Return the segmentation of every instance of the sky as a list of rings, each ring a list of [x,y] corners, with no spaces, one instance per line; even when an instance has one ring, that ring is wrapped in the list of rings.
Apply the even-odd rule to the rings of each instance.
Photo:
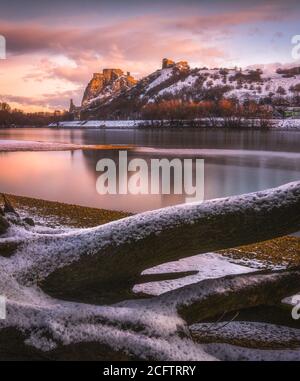
[[[6,38],[6,60],[0,59],[0,101],[8,101],[12,106],[28,111],[43,111],[68,108],[69,99],[73,98],[76,104],[80,104],[84,89],[94,72],[100,72],[103,68],[116,67],[129,72],[136,78],[140,78],[160,68],[162,58],[167,57],[176,61],[187,60],[192,67],[245,67],[258,64],[270,67],[293,63],[291,38],[295,35],[300,35],[300,2],[296,0],[253,0],[249,1],[221,0],[90,0],[22,0],[0,0],[0,34]]]

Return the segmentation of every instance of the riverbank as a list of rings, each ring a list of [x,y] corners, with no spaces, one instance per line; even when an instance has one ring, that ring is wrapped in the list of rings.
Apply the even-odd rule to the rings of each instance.
[[[62,203],[21,196],[18,196],[10,194],[6,194],[6,195],[19,214],[29,216],[37,223],[39,223],[48,227],[60,227],[83,228],[87,228],[96,226],[129,216],[131,214],[125,212],[101,209],[94,208]]]
[[[194,120],[92,120],[70,121],[63,121],[49,124],[49,128],[129,128],[152,128],[167,127],[174,128],[178,127],[185,128],[193,127],[198,128],[225,128],[246,129],[250,128],[255,129],[268,129],[300,131],[300,119],[260,119],[230,118],[210,117],[212,118],[205,118]]]
[[[108,144],[104,145],[98,144],[100,145],[90,144],[92,145],[77,144],[53,142],[35,141],[30,141],[14,140],[8,139],[10,140],[0,140],[0,152],[17,152],[42,151],[64,151],[87,150],[112,150],[129,149],[133,147],[129,145],[116,145]]]

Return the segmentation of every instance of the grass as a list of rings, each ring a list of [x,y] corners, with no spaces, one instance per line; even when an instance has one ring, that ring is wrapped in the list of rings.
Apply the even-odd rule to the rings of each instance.
[[[49,222],[49,225],[57,225],[68,226],[76,228],[85,228],[97,226],[103,224],[129,216],[130,213],[94,208],[75,205],[49,201],[26,197],[7,194],[6,195],[17,211],[26,213],[35,220],[35,217],[44,219]]]

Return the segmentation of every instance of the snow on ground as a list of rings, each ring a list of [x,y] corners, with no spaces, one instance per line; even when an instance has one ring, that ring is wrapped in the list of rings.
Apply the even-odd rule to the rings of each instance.
[[[237,81],[233,81],[232,83],[227,83],[235,88],[226,94],[227,97],[236,96],[237,98],[242,100],[248,96],[253,97],[259,99],[263,97],[267,97],[270,93],[277,94],[278,87],[281,87],[285,90],[286,94],[285,96],[293,96],[293,92],[289,90],[294,86],[300,83],[300,77],[299,75],[288,78],[283,77],[281,74],[273,73],[270,75],[266,74],[261,76],[263,82],[259,83],[257,82],[252,84],[253,89],[249,89],[251,85],[247,85],[246,84],[247,88],[236,88],[238,85]]]
[[[180,149],[172,148],[163,148],[143,147],[139,147],[134,149],[136,153],[137,152],[145,153],[162,155],[191,156],[195,157],[196,155],[208,157],[209,156],[215,157],[218,156],[239,156],[237,157],[246,156],[257,157],[263,155],[263,157],[272,157],[292,159],[300,159],[300,153],[294,152],[271,151],[247,150],[216,149],[181,148]]]
[[[88,121],[67,121],[56,123],[49,124],[49,127],[58,128],[56,127],[72,128],[70,127],[85,128],[123,128],[132,128],[140,126],[142,124],[148,121],[138,120],[92,120]]]
[[[246,81],[241,84],[237,80],[233,80],[234,76],[240,73],[246,75],[250,74],[248,69],[241,71],[241,72],[235,69],[228,69],[225,77],[220,73],[220,69],[199,69],[184,80],[180,80],[173,84],[160,90],[156,95],[155,93],[149,101],[153,101],[158,97],[168,93],[175,95],[182,90],[193,86],[197,79],[203,79],[203,89],[218,87],[230,86],[232,89],[225,93],[225,98],[236,97],[242,101],[246,98],[258,100],[264,97],[268,97],[270,93],[277,95],[278,88],[283,88],[285,92],[285,97],[290,97],[294,95],[290,88],[300,83],[300,75],[295,75],[291,77],[287,78],[282,75],[275,72],[264,72],[261,76],[261,80],[248,83]],[[150,89],[162,83],[172,75],[171,69],[161,70],[161,75],[146,88],[146,92]]]
[[[239,265],[240,264],[235,264],[227,258],[221,255],[214,253],[207,253],[194,256],[163,264],[144,271],[142,275],[151,274],[158,274],[184,272],[193,271],[197,271],[197,274],[187,276],[176,279],[159,281],[140,284],[134,286],[133,291],[136,293],[141,293],[153,295],[159,295],[168,291],[190,284],[198,282],[205,279],[218,278],[228,275],[239,274],[257,271],[257,268],[253,268]]]
[[[129,128],[150,127],[150,129],[154,125],[160,126],[163,121],[164,127],[168,127],[170,121],[164,120],[152,120],[154,121],[146,120],[91,120],[89,121],[64,121],[62,122],[49,124],[49,127],[54,128]],[[300,119],[271,119],[267,121],[270,123],[270,128],[273,128],[285,130],[300,130]],[[258,129],[260,125],[260,120],[251,119],[251,120],[244,119],[240,121],[241,123],[241,127],[257,126]],[[222,128],[224,124],[224,118],[214,118],[214,127],[218,127]],[[210,128],[211,124],[211,120],[207,118],[203,118],[201,119],[197,119],[198,122],[202,122],[204,127]],[[186,121],[187,125],[191,121]]]
[[[284,129],[291,129],[300,130],[300,119],[287,119],[283,120],[278,123],[278,127]]]
[[[158,77],[155,79],[146,87],[145,92],[146,94],[153,88],[159,85],[165,81],[173,75],[173,68],[160,69]]]
[[[197,76],[193,75],[189,75],[186,79],[182,80],[181,80],[170,86],[163,89],[158,92],[157,96],[161,96],[167,93],[175,95],[177,93],[181,90],[188,87],[193,85],[196,81],[198,78]]]
[[[209,74],[203,84],[204,88],[228,85],[234,88],[225,94],[226,97],[236,97],[240,100],[250,97],[250,98],[258,100],[261,98],[266,97],[271,93],[278,95],[277,91],[281,86],[285,91],[285,96],[289,97],[294,95],[290,89],[294,86],[300,83],[300,75],[297,75],[287,78],[282,75],[275,72],[269,73],[266,72],[261,75],[261,81],[249,83],[244,83],[241,85],[235,80],[229,80],[231,77],[237,74],[237,70],[229,70],[228,73],[226,83],[223,82],[223,76],[219,74],[218,70],[199,70],[199,74]],[[240,72],[245,75],[249,74],[249,69]]]
[[[39,207],[30,206],[30,207],[18,205],[17,212],[22,219],[28,218],[32,218],[34,215],[34,221],[35,227],[32,229],[37,232],[44,232],[49,230],[51,233],[55,229],[60,232],[66,231],[70,231],[73,227],[66,223],[62,223],[61,218],[55,215],[55,211],[52,215],[46,215],[40,211]]]
[[[112,96],[116,97],[120,92],[120,90],[117,90],[117,84],[121,82],[120,81],[124,80],[125,83],[126,79],[126,76],[124,75],[120,75],[120,76],[109,84],[104,87],[99,95],[93,98],[86,100],[83,105],[87,108],[91,106],[94,103],[103,100],[108,99],[108,102],[110,99],[108,98]]]

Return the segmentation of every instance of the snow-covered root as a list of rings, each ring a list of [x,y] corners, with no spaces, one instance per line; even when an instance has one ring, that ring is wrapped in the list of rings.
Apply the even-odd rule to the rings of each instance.
[[[264,271],[253,273],[227,276],[222,278],[204,280],[198,283],[192,284],[163,294],[150,300],[154,304],[165,305],[177,310],[182,317],[190,324],[208,318],[215,316],[224,312],[234,311],[245,308],[263,305],[273,305],[279,303],[285,296],[294,294],[300,291],[300,268],[295,269],[272,271]]]
[[[27,345],[49,353],[58,347],[78,343],[96,342],[139,358],[167,360],[200,360],[226,357],[220,348],[215,355],[211,355],[211,347],[193,342],[187,325],[226,311],[236,310],[252,306],[275,303],[284,297],[299,291],[300,269],[293,269],[275,272],[262,272],[207,280],[172,291],[151,299],[126,301],[110,306],[100,306],[63,301],[50,297],[47,293],[64,298],[87,301],[92,296],[99,296],[106,291],[110,291],[110,300],[124,288],[130,289],[143,269],[166,261],[191,255],[274,237],[300,229],[300,181],[271,190],[211,201],[201,204],[196,203],[178,206],[141,214],[94,228],[55,234],[42,234],[32,227],[10,220],[10,226],[0,240],[1,245],[15,239],[19,243],[10,257],[0,256],[0,294],[7,297],[7,318],[0,321],[0,338],[4,328],[11,328],[23,333]],[[247,357],[230,350],[228,356]]]
[[[204,344],[203,347],[205,348],[206,352],[217,357],[219,359],[223,361],[300,361],[300,347],[295,349],[277,350],[256,349],[243,347],[235,346],[228,344],[215,343],[213,344]]]
[[[131,289],[142,271],[161,263],[197,254],[265,240],[300,230],[300,182],[295,182],[274,189],[199,203],[185,204],[143,213],[89,229],[83,229],[61,234],[49,234],[37,235],[19,248],[14,256],[15,267],[23,275],[21,280],[25,285],[38,282],[45,291],[56,297],[86,301],[94,300],[93,291],[101,289],[104,295],[112,290]]]
[[[226,343],[251,348],[267,348],[272,349],[277,348],[300,348],[300,329],[260,322],[244,321],[221,321],[223,322],[209,323],[199,323],[189,326],[193,339],[201,343]]]
[[[136,358],[162,360],[206,360],[219,359],[211,352],[207,354],[204,345],[195,343],[192,339],[186,322],[178,313],[185,302],[190,308],[194,305],[199,306],[199,302],[207,306],[211,316],[227,307],[231,298],[234,302],[230,304],[233,309],[241,306],[239,298],[245,298],[244,304],[260,304],[263,300],[260,295],[259,285],[263,284],[263,291],[267,291],[263,281],[265,277],[270,291],[276,287],[277,282],[293,283],[295,279],[295,272],[291,270],[264,274],[236,275],[231,278],[227,277],[216,280],[203,281],[150,299],[127,301],[110,306],[98,306],[57,300],[45,295],[39,288],[21,286],[13,277],[5,273],[5,263],[2,262],[0,285],[1,294],[7,295],[7,319],[0,321],[0,328],[8,328],[12,328],[22,333],[28,346],[46,352],[51,356],[53,350],[78,343],[90,343],[95,342],[109,347],[112,351],[126,353]],[[251,300],[245,296],[251,294]],[[208,316],[205,310],[203,316]],[[203,318],[198,314],[197,319]],[[232,286],[234,291],[229,292]],[[298,285],[300,276],[298,273]],[[225,294],[225,299],[221,298]]]
[[[99,306],[68,302],[56,300],[46,295],[39,288],[21,286],[15,279],[4,273],[0,280],[1,293],[7,296],[7,316],[5,320],[0,320],[0,342],[4,328],[14,329],[22,334],[28,349],[32,347],[40,351],[45,352],[51,357],[52,351],[78,343],[95,343],[110,348],[113,353],[122,352],[139,359],[170,360],[214,360],[213,356],[206,354],[201,345],[193,342],[190,336],[185,322],[173,311],[166,307],[158,309],[153,309],[146,299],[135,306],[125,302],[123,306],[118,305],[110,306]],[[13,348],[17,352],[19,348]]]

